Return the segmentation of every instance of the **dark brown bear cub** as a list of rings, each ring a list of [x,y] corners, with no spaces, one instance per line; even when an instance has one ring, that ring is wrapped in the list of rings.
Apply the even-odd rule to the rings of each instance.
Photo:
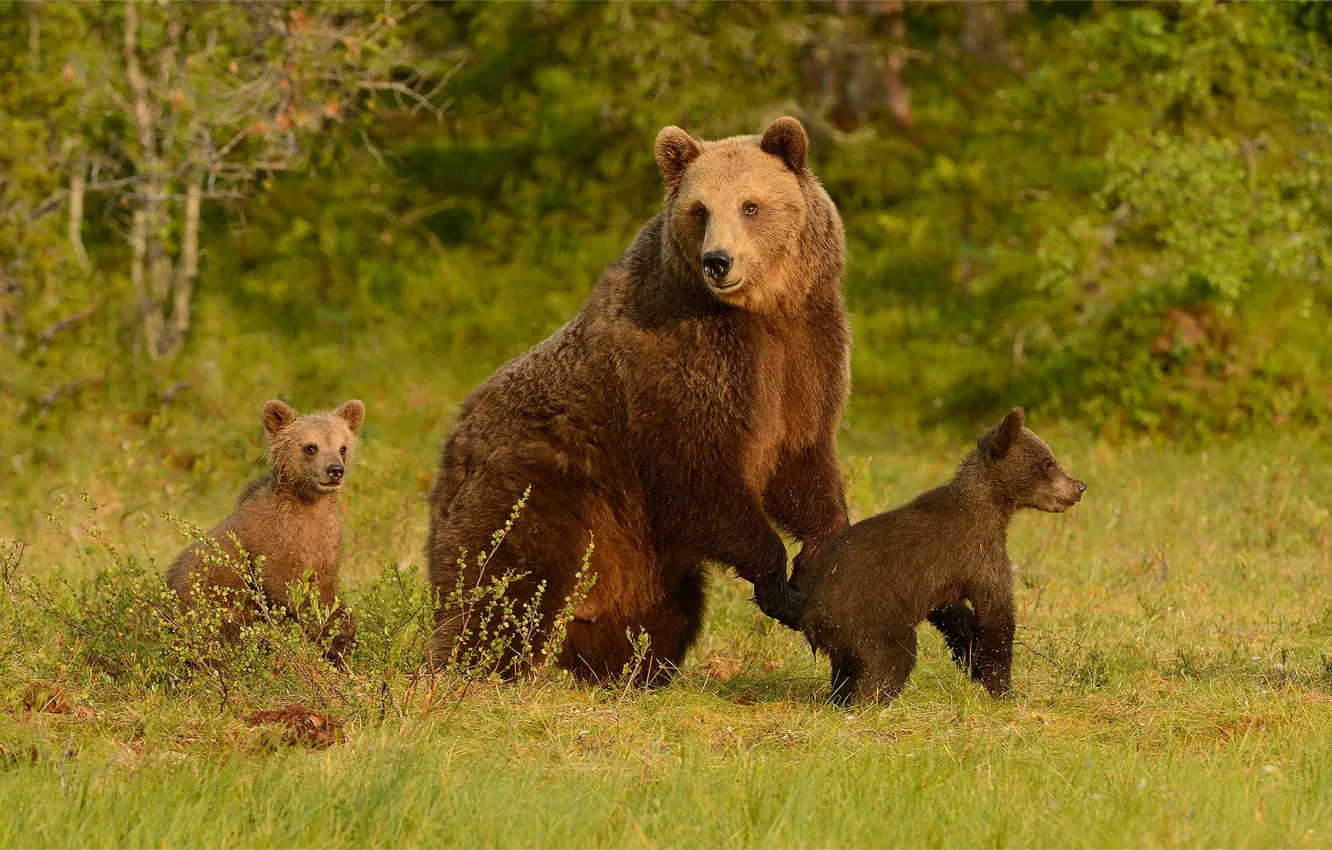
[[[281,400],[270,400],[263,405],[262,417],[274,469],[244,488],[232,513],[207,535],[235,562],[237,541],[252,560],[264,559],[259,575],[267,603],[292,610],[291,585],[311,575],[321,606],[332,606],[337,592],[341,545],[341,521],[338,496],[355,455],[358,434],[366,412],[360,400],[350,400],[333,411],[302,416]],[[204,595],[217,595],[216,588],[232,591],[230,598],[244,600],[245,582],[233,568],[209,557],[210,547],[199,541],[183,551],[168,570],[167,581],[186,605],[195,602],[195,585],[201,585]],[[338,611],[326,622],[313,628],[312,637],[321,641],[329,629],[338,629],[328,654],[332,660],[340,660],[355,629],[348,614]],[[247,621],[253,612],[238,611],[235,623]]]
[[[1079,501],[1087,486],[1060,467],[1047,443],[1024,426],[1024,409],[1016,408],[983,435],[950,482],[897,509],[859,522],[825,545],[809,565],[800,627],[815,650],[831,657],[833,699],[843,703],[856,699],[893,699],[903,687],[916,661],[916,627],[926,618],[942,632],[956,662],[996,697],[1009,691],[1015,621],[1010,560],[1006,551],[1007,528],[1013,515],[1022,508],[1061,513]]]

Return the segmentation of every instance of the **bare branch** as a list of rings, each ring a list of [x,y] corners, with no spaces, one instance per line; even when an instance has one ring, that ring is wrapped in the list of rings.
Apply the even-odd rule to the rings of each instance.
[[[410,86],[400,82],[392,81],[363,81],[358,84],[358,89],[373,91],[391,91],[414,102],[410,112],[413,116],[423,110],[428,112],[435,117],[437,121],[442,121],[444,116],[444,109],[436,106],[420,92]]]
[[[389,25],[387,15],[377,20],[366,29],[364,37],[367,41],[371,40],[380,33],[380,31]],[[395,25],[400,23],[409,16],[428,4],[422,0],[418,0],[393,18]]]
[[[28,214],[25,221],[30,223],[59,207],[62,200],[68,195],[69,189],[57,191],[43,201]],[[6,218],[10,217],[7,213]]]
[[[252,127],[245,127],[239,131],[224,145],[219,149],[211,154],[210,160],[216,161],[224,159],[239,143],[253,133]]]
[[[69,381],[56,387],[46,394],[38,403],[43,412],[49,411],[59,399],[65,396],[71,396],[86,387],[94,387],[101,384],[101,380],[91,380],[84,378]]]
[[[116,105],[118,109],[131,116],[134,114],[134,106],[115,87],[108,82],[106,89],[110,98]]]
[[[145,181],[167,181],[183,176],[189,169],[183,168],[172,172],[159,172],[147,171],[128,177],[110,181],[85,183],[84,193],[99,193],[134,186]],[[26,217],[26,222],[30,223],[57,208],[70,195],[71,189],[62,189],[54,192],[37,205]]]
[[[44,346],[49,344],[56,336],[78,324],[96,312],[100,306],[100,302],[95,302],[83,310],[60,319],[52,325],[38,337],[38,344]]]
[[[238,190],[229,191],[205,191],[200,194],[201,200],[239,200],[249,197],[248,193]],[[187,192],[183,194],[174,193],[161,195],[161,200],[183,202],[187,204],[192,200],[188,185]]]
[[[176,396],[190,387],[189,381],[182,380],[173,385],[161,394],[161,404],[168,405],[172,403]]]

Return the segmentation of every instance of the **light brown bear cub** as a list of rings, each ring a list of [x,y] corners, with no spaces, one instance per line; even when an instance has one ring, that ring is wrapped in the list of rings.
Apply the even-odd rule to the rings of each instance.
[[[1087,486],[1060,467],[1047,443],[1024,425],[1024,410],[1017,407],[998,425],[985,432],[949,483],[921,495],[906,505],[855,524],[828,543],[809,564],[800,627],[815,650],[830,656],[834,700],[894,698],[904,685],[916,661],[917,627],[926,618],[942,632],[957,664],[997,697],[1009,690],[1015,621],[1011,565],[1005,546],[1010,519],[1021,508],[1063,513],[1079,501]]]
[[[234,511],[207,535],[235,562],[240,562],[233,536],[254,563],[264,558],[259,575],[268,604],[293,612],[291,585],[311,576],[321,606],[332,607],[337,594],[342,534],[338,496],[356,452],[357,437],[366,412],[360,400],[350,400],[333,411],[302,416],[281,400],[270,400],[263,405],[262,414],[273,470],[243,488]],[[182,552],[168,570],[167,583],[190,605],[193,587],[232,589],[243,598],[245,583],[233,568],[206,557],[212,547],[198,541]],[[330,629],[338,630],[328,654],[333,661],[340,661],[355,631],[350,616],[339,610],[325,622],[312,628],[311,637],[322,642]],[[251,615],[239,614],[238,624]]]

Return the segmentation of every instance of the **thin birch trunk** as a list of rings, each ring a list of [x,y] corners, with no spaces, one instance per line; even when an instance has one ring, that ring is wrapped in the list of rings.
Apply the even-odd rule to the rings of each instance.
[[[157,359],[162,328],[160,311],[150,294],[146,277],[146,261],[149,225],[147,211],[141,208],[134,211],[131,235],[132,256],[131,265],[131,280],[140,312],[141,324],[146,350],[150,359]]]
[[[163,354],[174,354],[181,346],[189,329],[193,288],[198,274],[198,235],[202,195],[202,175],[196,174],[189,179],[185,204],[185,218],[181,252],[177,262],[172,298],[172,308],[163,345]]]
[[[71,178],[69,200],[68,239],[78,261],[81,267],[87,268],[89,264],[88,256],[81,238],[81,231],[84,214],[84,202],[86,186],[86,177],[85,168],[81,163],[78,169]]]
[[[147,176],[136,193],[132,240],[135,267],[132,273],[136,294],[140,298],[146,347],[151,360],[161,356],[162,337],[165,330],[164,310],[170,290],[171,265],[161,241],[161,214],[164,202],[160,161],[148,83],[140,64],[137,39],[139,22],[137,0],[126,0],[123,48],[127,82],[130,91],[134,125],[140,150],[139,165]]]

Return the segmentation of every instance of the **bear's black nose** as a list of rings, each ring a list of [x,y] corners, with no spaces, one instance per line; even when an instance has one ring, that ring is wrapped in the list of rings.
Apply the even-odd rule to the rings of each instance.
[[[338,464],[333,464],[328,467],[326,471],[330,479],[334,481],[340,480],[344,474],[344,467]]]
[[[1077,485],[1079,493],[1080,494],[1084,493],[1087,488],[1087,484],[1081,480],[1077,480]]]
[[[702,260],[705,274],[714,281],[719,281],[725,278],[732,265],[732,259],[728,252],[723,250],[706,252]]]

